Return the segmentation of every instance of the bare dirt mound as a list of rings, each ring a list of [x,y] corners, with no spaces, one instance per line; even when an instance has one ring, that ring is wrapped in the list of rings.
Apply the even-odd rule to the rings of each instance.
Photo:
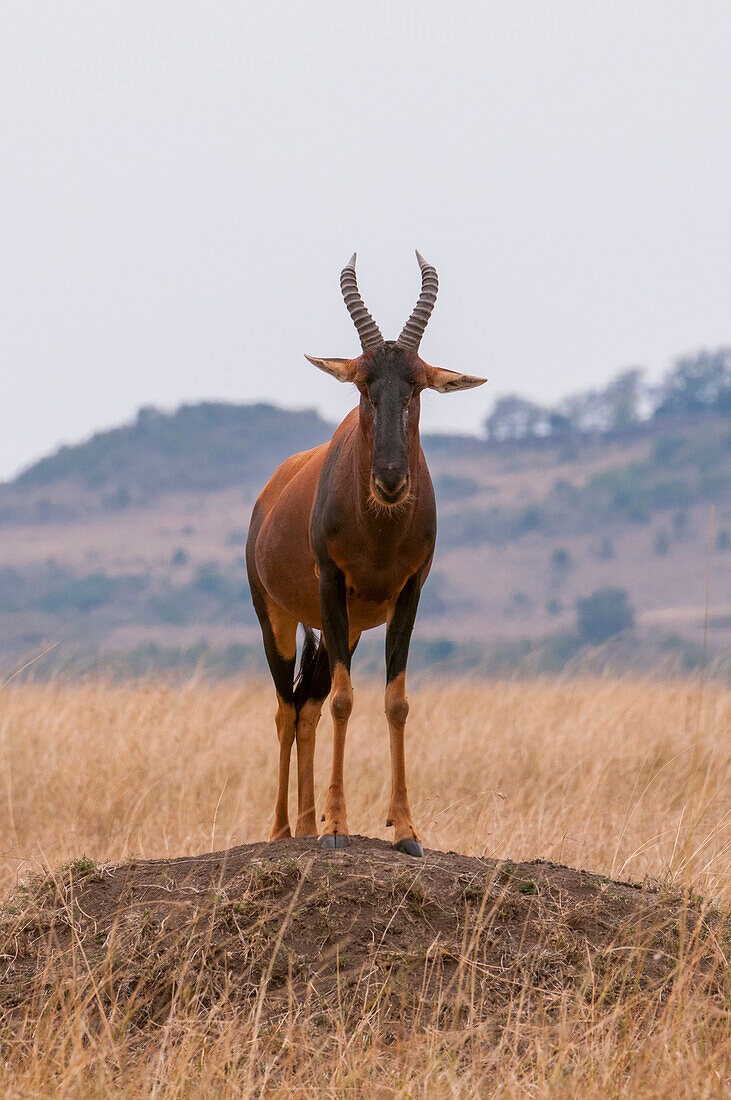
[[[15,1022],[60,1007],[72,988],[91,1012],[123,1011],[134,1026],[144,1028],[166,1019],[180,1005],[208,1012],[218,1003],[253,1011],[266,1022],[307,1005],[316,1022],[335,1009],[341,1018],[372,1012],[385,1013],[396,1027],[431,1021],[458,1023],[461,1015],[496,1022],[509,1003],[550,1011],[569,995],[612,1003],[652,991],[663,999],[672,988],[679,966],[713,997],[722,993],[724,949],[728,956],[728,922],[696,898],[606,878],[541,861],[517,864],[432,851],[419,860],[397,853],[386,842],[355,836],[344,851],[322,851],[312,837],[248,845],[198,857],[98,865],[84,858],[22,888],[0,910],[1,990],[0,1021],[12,1030]]]

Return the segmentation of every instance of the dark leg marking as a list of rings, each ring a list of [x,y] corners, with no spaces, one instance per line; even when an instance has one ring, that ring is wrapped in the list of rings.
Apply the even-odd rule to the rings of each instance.
[[[423,857],[423,847],[412,819],[406,783],[404,736],[409,707],[405,689],[406,667],[410,642],[419,601],[421,572],[407,582],[400,594],[387,628],[386,653],[387,683],[385,697],[385,709],[389,727],[391,755],[392,788],[387,824],[395,827],[394,849],[416,857]]]
[[[275,719],[279,744],[278,784],[274,818],[271,834],[272,839],[291,836],[288,815],[288,792],[291,751],[296,729],[296,710],[294,704],[294,676],[296,656],[296,622],[280,611],[279,638],[254,567],[252,534],[251,530],[247,547],[247,566],[252,600],[261,628],[267,662],[276,688],[278,705]]]

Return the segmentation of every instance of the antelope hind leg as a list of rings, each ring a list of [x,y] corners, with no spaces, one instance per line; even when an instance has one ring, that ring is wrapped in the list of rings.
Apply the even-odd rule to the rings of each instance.
[[[255,578],[250,575],[251,590],[255,610],[261,626],[266,657],[275,686],[277,698],[276,727],[279,746],[278,780],[274,819],[269,839],[274,840],[291,836],[288,815],[288,795],[291,752],[296,730],[296,710],[294,704],[294,675],[296,655],[296,639],[297,621],[271,601],[261,590]]]

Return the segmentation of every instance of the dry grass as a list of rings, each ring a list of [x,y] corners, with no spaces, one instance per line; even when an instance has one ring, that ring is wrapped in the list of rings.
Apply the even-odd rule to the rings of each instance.
[[[250,1011],[223,1001],[179,1004],[163,1024],[142,1036],[120,1012],[72,995],[67,985],[52,1014],[29,1017],[6,1033],[0,1085],[5,1096],[229,1096],[240,1095],[405,1096],[724,1096],[731,1064],[728,1003],[700,988],[691,959],[693,944],[679,937],[672,987],[610,997],[610,976],[593,975],[591,997],[568,989],[559,1004],[534,1003],[528,978],[490,1030],[472,1009],[460,1020],[434,1015],[404,1035],[375,1010],[354,1023],[343,1009],[296,1004],[272,1023],[257,1004]],[[541,857],[614,877],[658,880],[695,911],[701,896],[727,912],[730,905],[731,691],[681,682],[592,681],[563,683],[424,686],[412,692],[408,760],[412,809],[429,847],[518,861]],[[276,749],[271,688],[262,683],[212,685],[193,681],[181,686],[10,686],[0,694],[0,765],[4,779],[0,840],[2,887],[11,889],[23,874],[87,856],[95,860],[175,856],[218,849],[268,836],[274,789]],[[388,796],[387,737],[380,689],[365,686],[357,691],[346,762],[349,822],[354,832],[388,837],[384,822]],[[318,794],[324,794],[330,742],[329,720],[323,720],[317,758]]]

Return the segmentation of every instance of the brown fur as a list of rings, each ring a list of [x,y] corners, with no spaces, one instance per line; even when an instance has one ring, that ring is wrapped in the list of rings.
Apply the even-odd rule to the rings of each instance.
[[[387,622],[386,648],[387,682],[385,708],[390,733],[392,785],[388,822],[395,827],[395,843],[411,854],[424,854],[410,812],[405,776],[404,733],[408,710],[404,672],[420,591],[431,565],[436,533],[436,508],[431,481],[419,438],[420,393],[427,387],[443,392],[474,387],[484,380],[433,367],[400,343],[382,343],[354,359],[309,359],[315,365],[343,382],[356,383],[361,403],[340,424],[329,443],[290,458],[279,467],[262,492],[254,508],[247,543],[247,568],[254,602],[278,696],[277,729],[280,746],[278,789],[272,837],[290,836],[287,803],[291,746],[296,739],[298,756],[298,836],[315,832],[313,764],[316,730],[325,696],[330,692],[334,736],[331,780],[325,805],[321,843],[334,848],[347,843],[348,833],[343,777],[346,731],[353,704],[349,660],[362,632]],[[298,686],[293,688],[297,628],[300,623],[307,629],[323,631],[319,649],[309,633]]]
[[[256,508],[261,520],[254,546],[254,580],[261,588],[279,652],[285,657],[293,656],[297,623],[322,630],[319,593],[319,571],[310,537],[310,520],[320,479],[327,458],[336,458],[332,483],[332,502],[343,517],[342,527],[326,546],[334,562],[343,572],[346,584],[351,646],[364,631],[388,621],[406,581],[422,568],[422,584],[430,568],[436,517],[432,484],[418,437],[418,409],[409,438],[409,492],[406,500],[390,507],[375,499],[371,482],[372,437],[367,418],[356,408],[344,419],[329,443],[292,457],[279,467],[260,495]],[[296,738],[298,759],[298,803],[297,836],[315,832],[313,764],[316,730],[323,702],[308,700],[298,715],[278,697],[277,728],[281,748],[277,802],[272,838],[290,835],[286,806],[292,740]],[[323,834],[348,836],[342,776],[345,736],[353,698],[349,673],[340,665],[334,672],[331,705],[334,733],[333,772],[325,809]],[[395,825],[395,841],[418,835],[411,819],[404,775],[405,676],[403,672],[387,691],[386,709],[392,741],[393,777],[389,821]]]
[[[290,458],[279,468],[261,494],[257,506],[265,514],[256,543],[255,560],[258,576],[271,602],[294,619],[316,629],[322,629],[317,566],[309,534],[310,517],[324,461],[333,448],[339,448],[333,491],[344,518],[342,532],[327,546],[334,562],[344,572],[348,594],[348,609],[352,635],[359,636],[362,631],[384,623],[406,580],[427,560],[431,546],[430,534],[435,524],[434,496],[426,462],[417,437],[411,469],[411,488],[408,502],[390,507],[374,502],[370,482],[371,445],[360,425],[358,408],[354,410],[341,422],[330,443]]]

